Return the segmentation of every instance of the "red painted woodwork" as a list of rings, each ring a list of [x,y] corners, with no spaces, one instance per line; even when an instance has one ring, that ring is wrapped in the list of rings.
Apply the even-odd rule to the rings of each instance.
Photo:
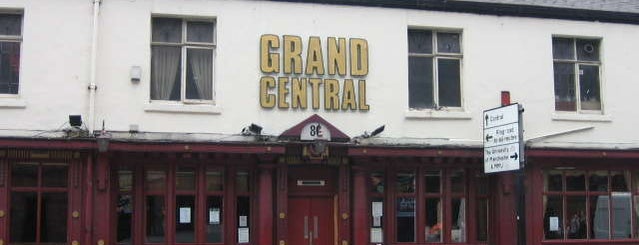
[[[335,206],[332,197],[290,197],[288,201],[289,211],[289,228],[288,232],[290,245],[334,245],[335,218]]]
[[[358,167],[353,167],[354,174],[353,175],[353,245],[366,245],[370,244],[369,229],[367,190],[367,173],[362,169]]]
[[[259,189],[258,196],[259,200],[258,211],[259,218],[258,219],[258,224],[260,228],[258,230],[258,245],[273,245],[273,221],[274,217],[273,212],[273,183],[272,179],[273,169],[274,166],[270,165],[259,165]]]
[[[97,170],[92,177],[93,178],[98,180],[102,179],[105,185],[102,189],[98,187],[93,196],[95,199],[93,205],[93,225],[94,229],[93,244],[96,244],[98,241],[103,240],[105,244],[110,244],[110,232],[111,226],[109,221],[111,211],[110,206],[110,189],[106,183],[109,177],[109,160],[107,154],[98,154],[97,159],[95,170]]]
[[[287,216],[289,216],[288,209],[288,190],[287,186],[288,178],[288,168],[287,164],[282,162],[278,164],[277,169],[276,190],[277,222],[277,244],[282,245],[290,244],[287,237],[288,226],[288,222]]]
[[[338,224],[338,244],[341,245],[345,242],[351,245],[351,224],[352,216],[350,203],[352,202],[350,197],[351,193],[351,185],[350,183],[351,179],[350,168],[347,164],[343,164],[339,166],[339,175],[338,198],[338,208],[339,212],[337,216],[339,221]]]
[[[453,149],[412,148],[396,147],[367,147],[353,146],[348,148],[348,155],[354,157],[450,157],[473,158],[479,158],[483,157],[483,150],[479,148]]]
[[[0,240],[6,241],[8,243],[7,239],[8,235],[8,218],[7,220],[8,214],[8,185],[9,187],[7,175],[9,177],[8,168],[8,162],[4,159],[0,159],[0,211],[4,212],[4,217],[0,217]]]
[[[323,124],[328,127],[331,134],[331,141],[342,142],[346,142],[350,140],[348,136],[333,125],[324,119],[320,115],[315,114],[285,131],[278,137],[282,138],[291,139],[295,139],[299,140],[301,132],[304,126],[310,123],[319,123]]]
[[[513,192],[515,188],[514,185],[514,174],[510,173],[500,173],[498,177],[500,185],[497,190],[496,197],[496,211],[500,213],[493,216],[497,221],[497,227],[498,232],[497,241],[498,244],[517,244],[517,221],[515,216],[516,212],[516,204],[515,200],[516,196]]]
[[[93,240],[93,235],[92,237],[93,229],[93,218],[94,214],[93,203],[94,198],[93,183],[94,179],[93,176],[94,162],[92,157],[88,157],[86,161],[85,186],[86,192],[84,196],[84,212],[86,213],[84,221],[84,244],[91,244]]]

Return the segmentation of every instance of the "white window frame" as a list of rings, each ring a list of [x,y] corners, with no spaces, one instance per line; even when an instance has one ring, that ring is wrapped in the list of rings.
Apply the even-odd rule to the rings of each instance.
[[[20,35],[0,35],[0,42],[10,42],[19,43],[20,47],[20,56],[19,67],[22,68],[22,57],[23,55],[22,51],[22,47],[24,27],[24,14],[22,10],[17,10],[13,11],[9,10],[0,11],[0,15],[20,15],[22,19],[20,27]],[[20,98],[21,91],[23,87],[21,83],[21,68],[18,71],[18,89],[17,93],[13,94],[7,93],[0,93],[0,107],[11,108],[20,108],[25,106],[25,103],[22,101],[15,101]],[[10,99],[12,100],[5,100]]]
[[[151,43],[150,47],[157,46],[166,46],[181,47],[180,58],[180,70],[181,74],[180,79],[180,100],[175,101],[169,100],[154,100],[150,99],[151,102],[157,102],[170,104],[174,103],[189,104],[215,104],[216,98],[216,85],[215,81],[216,74],[215,69],[216,63],[215,56],[216,58],[217,42],[216,43],[217,35],[217,22],[215,18],[198,18],[188,17],[170,16],[158,15],[156,16],[152,16],[152,20],[158,18],[166,18],[179,19],[181,20],[182,30],[180,43],[154,42],[151,35]],[[212,65],[211,70],[212,74],[211,85],[212,91],[211,100],[195,99],[187,99],[186,97],[187,55],[187,49],[205,49],[212,50]],[[188,32],[187,27],[189,22],[208,22],[213,24],[213,38],[212,43],[196,42],[187,42],[187,36]],[[150,29],[154,29],[152,25]]]

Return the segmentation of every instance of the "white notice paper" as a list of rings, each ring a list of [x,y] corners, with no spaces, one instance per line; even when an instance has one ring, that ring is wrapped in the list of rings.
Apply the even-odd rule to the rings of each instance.
[[[189,207],[180,207],[179,210],[179,222],[182,224],[186,224],[191,223],[191,208]]]
[[[247,227],[247,216],[239,216],[239,227]]]
[[[210,209],[209,210],[209,224],[219,224],[220,222],[220,210],[217,208],[212,208]]]
[[[373,227],[381,227],[381,217],[373,217]]]
[[[375,217],[379,217],[383,216],[383,203],[381,202],[372,202],[372,216]]]
[[[552,231],[559,231],[559,218],[557,217],[550,217],[549,222],[549,230]]]
[[[238,228],[238,243],[248,243],[249,241],[249,228]],[[245,215],[244,217],[246,217]]]
[[[371,243],[382,243],[383,241],[382,229],[380,228],[371,228]]]

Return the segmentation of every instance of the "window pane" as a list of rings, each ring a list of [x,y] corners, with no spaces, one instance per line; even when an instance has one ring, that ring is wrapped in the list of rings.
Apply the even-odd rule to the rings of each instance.
[[[439,106],[456,107],[461,107],[460,75],[460,60],[456,59],[438,59],[438,79],[439,101]]]
[[[222,242],[223,234],[223,222],[222,201],[222,197],[214,196],[209,196],[207,199],[207,211],[208,209],[207,218],[207,223],[206,236],[207,242],[218,243]]]
[[[130,170],[118,170],[118,183],[119,191],[123,192],[130,191],[132,190],[133,186],[133,172]]]
[[[12,165],[11,178],[11,183],[13,187],[36,187],[38,184],[37,175],[38,177],[38,167],[37,163],[16,163]]]
[[[574,64],[570,63],[564,63],[554,62],[554,79],[555,101],[555,110],[560,111],[575,111],[576,109],[575,77]]]
[[[437,42],[438,52],[443,53],[461,53],[460,44],[460,34],[458,33],[437,33]]]
[[[21,35],[22,23],[22,15],[18,14],[0,14],[0,35],[20,36]]]
[[[165,191],[166,176],[166,172],[162,170],[148,170],[146,171],[145,182],[145,189],[148,191]]]
[[[556,37],[552,39],[553,58],[556,59],[560,59],[573,60],[575,59],[574,52],[574,42],[572,38],[560,38]]]
[[[151,63],[151,100],[180,100],[180,94],[181,84],[180,80],[181,74],[181,68],[180,63],[181,55],[181,51],[180,47],[152,46]]]
[[[219,171],[207,171],[206,174],[206,181],[207,191],[222,191],[223,189],[223,177],[221,172]]]
[[[177,171],[176,172],[176,190],[183,191],[194,191],[195,189],[195,172],[194,168],[182,167],[178,167]]]
[[[64,243],[67,239],[67,193],[42,193],[41,210],[40,241],[47,243]]]
[[[551,171],[545,171],[544,176],[545,174],[544,181],[544,191],[562,191],[563,180],[562,179],[562,171],[553,170]]]
[[[5,94],[17,94],[19,87],[19,78],[20,56],[20,43],[16,42],[0,42],[0,93]]]
[[[176,230],[175,237],[176,242],[181,243],[191,243],[195,241],[195,200],[195,196],[178,195],[176,198],[176,211],[175,215],[176,221],[175,225]]]
[[[189,99],[208,100],[212,100],[212,70],[213,66],[212,59],[213,51],[210,49],[187,49],[187,73],[186,98]]]
[[[248,192],[250,191],[249,180],[249,173],[244,171],[238,171],[236,177],[236,184],[237,192]]]
[[[609,197],[606,195],[601,195],[597,196],[590,196],[590,206],[593,211],[590,215],[590,220],[592,220],[593,224],[591,228],[591,233],[590,238],[599,239],[609,239],[609,232],[610,228],[609,223]]]
[[[164,231],[165,223],[165,205],[163,196],[146,196],[146,242],[164,242],[165,238],[165,229]]]
[[[415,191],[415,173],[406,172],[404,173],[398,173],[397,176],[397,184],[398,192],[403,193],[414,193]]]
[[[67,187],[68,168],[67,164],[42,164],[42,186],[47,187]]]
[[[451,242],[466,242],[466,229],[465,198],[455,198],[451,200],[452,208],[451,238]]]
[[[424,30],[408,30],[408,37],[409,53],[413,53],[432,54],[432,32]]]
[[[544,196],[544,211],[545,209],[544,218],[544,229],[545,239],[561,239],[563,236],[562,229],[563,231],[563,214],[562,201],[561,196]]]
[[[581,105],[581,109],[586,110],[601,110],[600,94],[599,77],[599,67],[595,65],[579,65],[580,73],[579,80],[580,78],[580,87]]]
[[[118,195],[117,212],[117,243],[132,244],[132,220],[134,207],[133,203],[133,199],[132,195],[127,194],[123,195]]]
[[[576,40],[577,46],[577,59],[581,61],[599,61],[599,45],[600,41],[598,40],[592,40],[578,39]]]
[[[173,18],[153,18],[152,29],[152,42],[160,42],[181,43],[182,27],[182,20]]]
[[[433,81],[433,58],[429,57],[409,57],[409,107],[415,109],[431,108],[434,106]]]
[[[604,191],[602,192],[608,191],[608,172],[606,171],[594,171],[590,173],[589,182],[589,190],[592,191]]]
[[[37,218],[37,194],[34,192],[11,192],[10,227],[9,225],[11,242],[36,242]]]
[[[611,190],[614,192],[629,192],[630,190],[630,172],[626,171],[611,171]]]
[[[415,242],[415,198],[402,197],[397,199],[396,214],[396,220],[397,242]]]
[[[370,184],[371,186],[371,191],[374,193],[380,193],[380,194],[384,193],[385,184],[384,173],[380,172],[376,172],[371,174]]]
[[[566,171],[565,176],[566,174],[566,191],[584,191],[586,190],[585,177],[585,171]]]
[[[485,242],[488,241],[488,228],[489,220],[488,222],[489,214],[489,200],[487,199],[479,199],[477,205],[477,218],[476,216],[477,222],[477,240]]]
[[[629,192],[623,193],[617,193],[611,193],[613,211],[612,209],[613,222],[612,239],[624,239],[631,238],[631,217],[632,213],[631,206],[631,196]]]
[[[249,197],[248,197],[242,196],[244,197],[237,197],[236,209],[237,215],[237,226],[240,227],[250,227],[250,201]]]
[[[566,218],[569,219],[566,227],[568,235],[568,239],[586,239],[586,233],[586,196],[567,196],[566,199],[567,210],[566,211],[568,215]]]
[[[211,22],[187,22],[187,42],[194,42],[213,43],[214,24]]]
[[[438,198],[426,198],[425,205],[425,213],[426,217],[425,232],[426,242],[442,242],[442,229],[443,225],[442,220],[442,213],[441,200]]]
[[[428,193],[440,193],[441,191],[441,171],[426,171],[425,176],[425,192]]]
[[[462,170],[452,170],[450,174],[450,178],[451,192],[456,193],[463,193],[465,190],[465,172]]]

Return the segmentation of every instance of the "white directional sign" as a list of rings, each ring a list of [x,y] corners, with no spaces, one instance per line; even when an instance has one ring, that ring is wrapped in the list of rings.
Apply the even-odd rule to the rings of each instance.
[[[484,132],[483,136],[484,148],[484,172],[487,173],[501,172],[505,171],[516,170],[520,168],[520,162],[522,158],[520,150],[521,143],[519,113],[519,104],[513,104],[511,105],[484,111],[483,119],[484,123]]]

